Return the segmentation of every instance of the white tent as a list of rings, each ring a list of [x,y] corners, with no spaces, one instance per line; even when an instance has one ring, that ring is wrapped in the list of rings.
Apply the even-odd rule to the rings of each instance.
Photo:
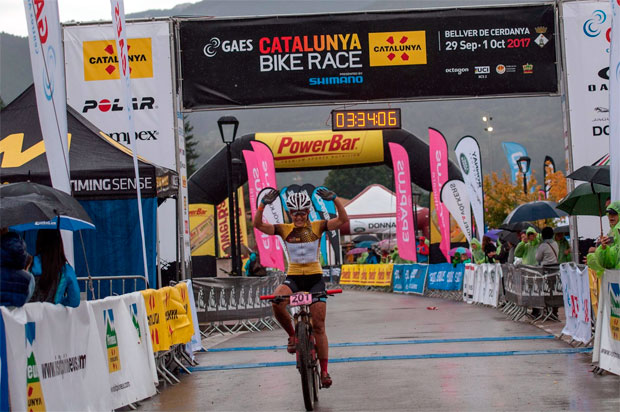
[[[349,225],[341,228],[341,234],[347,234],[378,233],[395,236],[396,232],[396,197],[394,193],[380,184],[372,184],[366,188],[345,205],[345,209],[349,217]],[[420,211],[425,208],[418,207],[417,210]]]

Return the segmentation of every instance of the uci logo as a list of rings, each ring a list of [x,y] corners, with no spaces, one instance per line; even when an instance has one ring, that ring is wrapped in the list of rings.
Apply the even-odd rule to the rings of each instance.
[[[460,163],[462,171],[466,174],[468,175],[470,170],[469,163],[467,157],[463,154],[461,154],[459,158]]]
[[[220,39],[216,37],[214,37],[204,46],[203,51],[203,53],[208,57],[212,57],[216,55],[217,50],[219,47],[221,43]]]
[[[589,37],[597,37],[601,32],[600,26],[605,22],[607,17],[605,12],[599,9],[594,11],[592,17],[587,20],[584,24],[583,29],[584,33]]]

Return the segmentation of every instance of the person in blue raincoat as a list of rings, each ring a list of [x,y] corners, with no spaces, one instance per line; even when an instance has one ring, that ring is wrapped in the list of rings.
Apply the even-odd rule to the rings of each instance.
[[[72,266],[68,263],[64,253],[62,239],[59,230],[42,229],[38,231],[36,246],[36,255],[33,261],[31,272],[35,277],[35,290],[30,302],[48,302],[73,307],[78,307],[80,303],[80,293],[76,275]]]

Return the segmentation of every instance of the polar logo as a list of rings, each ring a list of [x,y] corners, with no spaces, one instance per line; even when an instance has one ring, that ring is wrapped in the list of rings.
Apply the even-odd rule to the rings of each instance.
[[[605,12],[599,9],[594,11],[592,17],[587,20],[584,24],[583,29],[584,33],[589,37],[597,37],[601,32],[600,26],[605,22],[607,17]]]
[[[204,46],[203,51],[203,53],[208,57],[212,57],[216,55],[218,49],[221,43],[220,39],[216,37],[214,37]]]

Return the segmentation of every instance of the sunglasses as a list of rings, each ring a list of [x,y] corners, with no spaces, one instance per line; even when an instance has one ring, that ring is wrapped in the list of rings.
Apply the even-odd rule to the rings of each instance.
[[[309,213],[306,211],[291,211],[291,215],[294,217],[303,216],[307,215]]]

